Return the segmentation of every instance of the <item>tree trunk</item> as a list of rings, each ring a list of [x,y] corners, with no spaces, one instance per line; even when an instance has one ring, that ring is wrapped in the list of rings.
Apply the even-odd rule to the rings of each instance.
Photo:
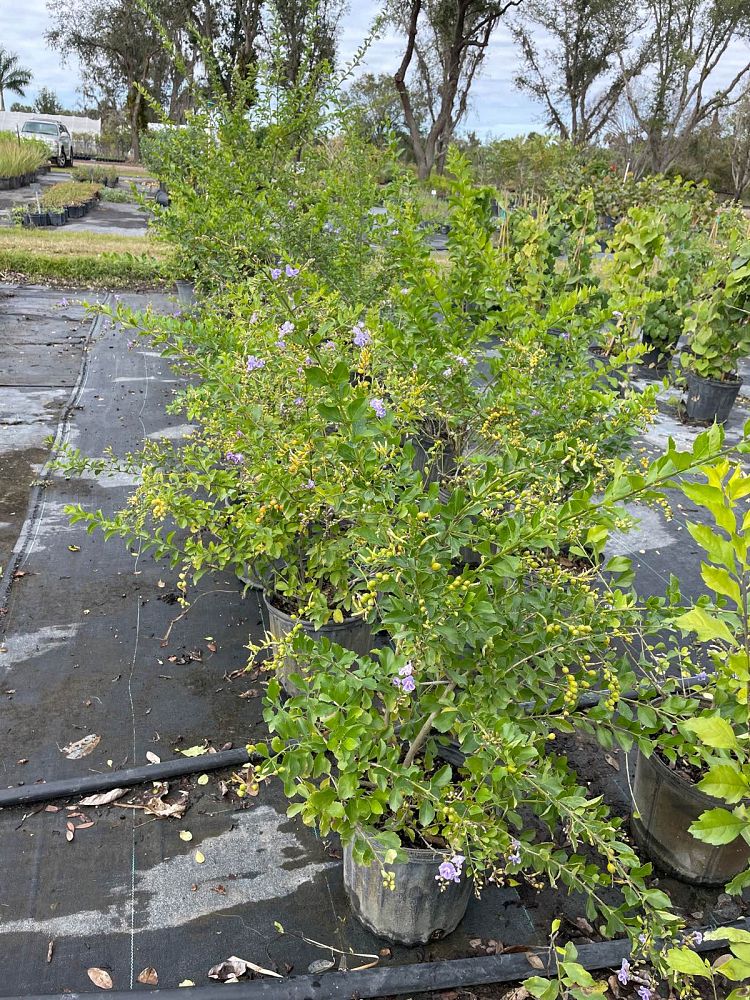
[[[1,87],[0,90],[0,111],[5,111],[4,94],[4,93]]]

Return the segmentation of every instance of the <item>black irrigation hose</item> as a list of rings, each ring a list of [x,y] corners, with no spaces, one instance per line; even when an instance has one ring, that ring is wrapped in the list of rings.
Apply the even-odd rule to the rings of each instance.
[[[229,767],[243,766],[251,761],[246,749],[239,748],[215,753],[207,753],[192,757],[182,757],[163,762],[122,770],[8,788],[0,791],[0,809],[15,806],[106,792],[116,788],[124,788],[199,772],[203,773]]]
[[[136,767],[121,771],[110,772],[29,785],[11,787],[0,791],[0,809],[14,806],[99,793],[122,787],[131,787],[141,784],[229,767],[242,766],[253,761],[244,748],[240,748],[187,758],[183,757],[163,762]],[[465,757],[457,745],[450,743],[440,749],[440,756],[457,767],[464,763]],[[581,707],[591,707],[609,693],[605,691],[585,693],[579,700]],[[684,682],[687,687],[703,685],[704,681],[700,678],[688,678]]]
[[[338,1000],[356,998],[375,998],[481,985],[518,982],[536,974],[554,975],[554,967],[548,950],[534,952],[543,964],[543,969],[533,969],[524,953],[400,965],[340,973],[333,972],[320,976],[307,975],[282,979],[258,979],[238,983],[231,988],[234,1000]],[[590,972],[618,968],[623,958],[630,956],[631,946],[628,938],[578,946],[578,962]],[[216,1000],[220,996],[226,997],[226,986],[205,986],[191,989],[188,995],[183,989],[149,990],[149,996],[162,997],[166,1000]],[[68,1000],[91,996],[91,993],[65,993],[25,996],[16,1000],[49,1000],[53,997]],[[699,952],[716,951],[719,941],[704,941],[693,949]],[[109,1000],[132,1000],[132,991],[114,991],[108,994]],[[731,925],[750,932],[750,918]]]

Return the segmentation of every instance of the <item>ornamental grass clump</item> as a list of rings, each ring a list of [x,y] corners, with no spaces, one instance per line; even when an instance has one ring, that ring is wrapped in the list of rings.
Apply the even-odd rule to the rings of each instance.
[[[61,211],[70,206],[82,205],[99,195],[99,185],[95,183],[68,181],[55,184],[45,190],[40,200],[43,209],[50,211]]]
[[[0,136],[0,178],[13,178],[32,173],[48,162],[49,150],[45,143],[32,139],[19,139],[15,134],[2,132]]]

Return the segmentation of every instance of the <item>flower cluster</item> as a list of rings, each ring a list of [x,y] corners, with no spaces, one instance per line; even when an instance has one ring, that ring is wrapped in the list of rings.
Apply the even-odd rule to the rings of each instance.
[[[403,693],[410,693],[415,690],[416,684],[413,675],[413,666],[410,660],[405,665],[400,668],[398,677],[393,678],[393,685],[400,689]]]
[[[461,881],[463,865],[466,857],[456,854],[450,860],[442,862],[439,867],[438,872],[435,879],[444,883],[452,882],[457,883]]]
[[[251,355],[247,358],[246,365],[246,369],[248,373],[265,368],[266,361],[263,359],[253,355]]]
[[[386,415],[386,408],[382,399],[378,398],[374,398],[370,400],[370,406],[374,411],[377,418],[382,420]]]

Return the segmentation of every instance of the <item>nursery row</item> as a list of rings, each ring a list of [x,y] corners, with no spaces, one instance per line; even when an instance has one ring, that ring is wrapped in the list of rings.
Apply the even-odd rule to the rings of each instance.
[[[49,151],[45,143],[32,139],[20,139],[12,133],[0,133],[0,190],[14,189],[32,183],[40,171],[49,169],[48,165]]]
[[[116,459],[67,453],[61,465],[71,473],[116,468],[139,476],[127,506],[114,515],[72,507],[70,516],[172,561],[186,609],[192,584],[211,570],[230,570],[263,593],[269,632],[252,654],[270,671],[263,710],[269,737],[251,747],[258,781],[281,780],[292,816],[343,842],[345,883],[356,917],[381,936],[412,944],[455,929],[473,892],[493,883],[562,884],[585,900],[588,917],[604,936],[629,934],[638,981],[650,998],[662,973],[686,989],[685,963],[702,961],[680,942],[680,920],[651,874],[651,859],[694,882],[727,883],[734,894],[750,884],[747,747],[750,628],[746,596],[750,579],[745,501],[750,489],[740,458],[750,445],[728,450],[719,423],[702,432],[689,452],[670,447],[652,463],[636,462],[631,445],[654,412],[657,385],[635,388],[628,374],[651,351],[667,357],[687,337],[680,359],[692,379],[735,384],[737,361],[747,353],[750,240],[741,214],[706,215],[683,184],[664,181],[659,205],[631,209],[610,235],[610,257],[597,256],[601,230],[590,190],[572,190],[532,210],[492,211],[500,192],[476,186],[462,157],[449,156],[447,251],[435,256],[425,244],[419,192],[393,153],[372,149],[336,107],[336,94],[321,87],[256,105],[254,120],[220,100],[186,128],[160,137],[150,157],[172,200],[155,218],[159,235],[174,245],[198,300],[188,311],[134,313],[121,303],[104,311],[172,358],[187,384],[173,404],[196,429],[186,441],[150,440],[140,453]],[[667,511],[677,489],[701,512],[689,531],[704,553],[703,577],[711,596],[687,602],[674,578],[661,598],[639,596],[629,560],[604,554],[609,534],[632,527],[634,501]],[[636,755],[632,833],[574,770],[555,741],[572,733]],[[742,955],[716,972],[731,980],[750,971]],[[573,987],[590,985],[569,954],[565,974]],[[540,978],[527,988],[551,999],[563,989]]]
[[[88,182],[70,181],[56,184],[46,189],[41,197],[37,196],[36,202],[19,207],[14,211],[22,224],[38,227],[63,225],[70,220],[82,218],[97,204],[100,196],[99,184]]]
[[[107,167],[96,165],[86,165],[77,167],[72,170],[72,176],[75,181],[101,184],[107,187],[116,188],[119,182],[119,174],[116,167]]]

